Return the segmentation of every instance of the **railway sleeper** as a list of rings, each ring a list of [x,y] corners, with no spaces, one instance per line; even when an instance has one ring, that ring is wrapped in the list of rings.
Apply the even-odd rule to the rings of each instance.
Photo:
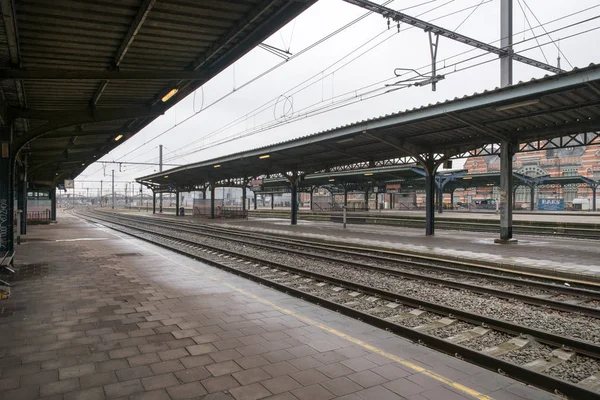
[[[579,385],[593,391],[600,391],[600,371],[598,372],[597,372],[593,375],[579,382]]]
[[[438,320],[425,324],[416,326],[412,329],[422,332],[425,332],[448,326],[455,324],[458,321],[455,319],[445,317]]]
[[[542,358],[534,360],[523,365],[523,366],[534,370],[538,372],[542,372],[560,364],[562,364],[574,358],[576,353],[568,351],[561,349],[554,349],[551,353],[552,356],[548,358]]]
[[[487,348],[482,351],[483,353],[488,355],[497,357],[507,353],[511,351],[516,350],[523,348],[531,343],[531,340],[519,337],[514,337],[508,341],[500,344],[500,345]]]
[[[462,343],[486,335],[492,330],[487,328],[481,327],[474,327],[474,328],[446,338],[445,340],[455,343]]]

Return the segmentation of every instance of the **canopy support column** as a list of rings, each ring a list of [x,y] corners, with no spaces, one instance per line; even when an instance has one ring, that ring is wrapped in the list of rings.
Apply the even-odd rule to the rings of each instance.
[[[247,194],[246,192],[247,182],[244,178],[242,189],[242,210],[244,214],[247,209]]]
[[[437,188],[437,203],[438,213],[443,213],[443,189],[442,184],[440,181],[439,184]]]
[[[156,214],[156,193],[153,189],[152,194],[153,192],[153,199],[152,203],[153,207],[153,214]]]
[[[435,208],[436,182],[436,171],[440,164],[439,161],[435,161],[433,152],[426,155],[426,159],[421,159],[421,163],[425,170],[426,176],[426,186],[425,190],[426,194],[425,202],[426,220],[426,236],[433,236],[435,232]]]
[[[211,183],[210,186],[210,197],[211,195],[210,202],[210,219],[215,219],[215,188],[214,183]]]
[[[274,207],[274,193],[271,193],[271,208],[273,211]]]
[[[257,210],[257,193],[254,193],[254,210]],[[262,194],[261,197],[262,199]]]
[[[517,242],[512,238],[513,222],[513,194],[516,189],[513,185],[513,158],[516,151],[516,145],[508,141],[502,141],[500,145],[501,146],[500,163],[500,196],[498,208],[500,215],[500,238],[494,241],[498,243],[508,243]]]
[[[597,200],[597,193],[598,183],[595,184],[591,186],[592,192],[592,211],[597,211],[596,198]]]
[[[52,221],[56,221],[56,210],[57,206],[56,197],[56,188],[52,188],[54,189],[50,190],[51,210],[50,218]]]
[[[290,176],[288,176],[291,186],[291,225],[297,225],[298,211],[298,200],[297,196],[298,182],[298,175],[296,171]]]
[[[313,189],[311,186],[310,193],[310,211],[313,211]]]
[[[0,179],[0,252],[12,252],[14,249],[14,215],[13,211],[14,203],[14,189],[13,185],[14,175],[13,171],[14,161],[11,151],[11,130],[9,126],[0,127],[0,175],[3,179]]]
[[[348,208],[348,188],[346,184],[344,184],[344,196],[343,201],[344,207]]]
[[[27,183],[25,179],[20,179],[17,185],[17,208],[21,211],[19,215],[19,223],[20,227],[19,231],[19,235],[25,235],[27,231]]]
[[[175,204],[176,212],[176,216],[178,216],[180,215],[179,211],[180,205],[180,193],[177,191],[175,191],[176,199],[176,206]]]
[[[530,184],[530,210],[533,211],[535,210],[534,201],[535,203],[535,191],[536,185],[534,184]]]

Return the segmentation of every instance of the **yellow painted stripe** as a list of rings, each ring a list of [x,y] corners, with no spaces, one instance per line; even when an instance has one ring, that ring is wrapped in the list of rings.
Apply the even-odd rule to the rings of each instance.
[[[368,343],[300,314],[271,302],[256,295],[246,291],[205,272],[202,272],[197,269],[182,264],[162,254],[151,249],[147,249],[178,266],[205,277],[221,284],[248,297],[267,305],[279,311],[292,316],[310,325],[318,327],[323,330],[357,345],[371,352],[387,358],[401,365],[418,373],[421,373],[446,385],[464,394],[479,400],[493,400],[493,398],[462,384],[452,380],[426,368],[424,368],[405,359],[383,350]],[[126,238],[120,235],[114,235],[126,240]]]
[[[217,281],[225,286],[245,295],[262,303],[294,317],[310,325],[316,326],[325,331],[344,339],[361,347],[369,351],[390,359],[403,366],[430,377],[465,394],[480,400],[492,400],[492,398],[466,386],[420,366],[393,354],[385,351],[368,343],[302,315],[298,314],[291,310],[280,306],[267,300],[246,291],[213,276],[207,275],[209,279]]]

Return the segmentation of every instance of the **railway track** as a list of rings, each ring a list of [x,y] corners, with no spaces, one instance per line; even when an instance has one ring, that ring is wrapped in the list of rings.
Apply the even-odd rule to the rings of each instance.
[[[534,223],[526,223],[522,221],[513,221],[513,232],[522,235],[569,237],[583,239],[600,239],[600,231],[596,225],[592,224],[563,224],[538,222]],[[416,228],[425,228],[425,218],[416,216],[404,216],[361,214],[347,213],[347,224],[367,224],[397,226]],[[470,221],[445,218],[436,216],[436,229],[482,232],[499,232],[499,222],[482,220]],[[329,213],[301,212],[298,219],[314,221],[325,221],[342,223],[342,213]],[[291,213],[283,211],[259,211],[248,211],[249,217],[266,218],[289,218]]]
[[[574,398],[600,398],[600,375],[598,369],[600,354],[600,340],[590,341],[535,328],[428,300],[418,296],[408,296],[386,286],[385,279],[379,284],[363,281],[354,273],[325,272],[315,268],[294,266],[288,261],[276,261],[267,257],[245,254],[239,250],[241,239],[236,239],[238,247],[228,248],[222,244],[233,239],[215,234],[209,239],[207,232],[200,233],[186,227],[167,225],[164,220],[158,224],[146,219],[90,212],[77,214],[82,217],[171,249],[219,267],[386,329],[425,345],[508,375],[533,385]],[[405,282],[419,277],[385,267],[351,265],[349,260],[335,261],[364,274],[368,268],[370,276],[380,274],[383,278]],[[600,291],[587,288],[555,288],[547,282],[537,282],[536,290],[543,286],[545,290],[556,289],[563,295],[585,296],[597,302]],[[483,293],[459,281],[436,281],[430,276],[419,284],[450,287],[462,293],[468,291]],[[274,246],[246,241],[246,246],[262,247],[263,251],[275,252]],[[502,298],[497,288],[494,297],[514,301],[517,293],[505,292]],[[597,323],[597,310],[591,307],[583,306],[591,314],[584,317]],[[562,313],[579,313],[582,307],[571,303],[572,309],[562,309]],[[333,263],[330,257],[321,254],[312,258]],[[295,256],[310,260],[311,255],[295,252]],[[484,289],[483,294],[492,294]],[[489,297],[487,301],[498,301]]]

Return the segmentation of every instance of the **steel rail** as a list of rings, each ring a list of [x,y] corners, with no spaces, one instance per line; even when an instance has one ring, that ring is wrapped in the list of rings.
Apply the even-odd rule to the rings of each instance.
[[[164,222],[178,230],[193,233],[210,231],[239,236],[255,240],[269,241],[290,246],[302,247],[357,257],[361,257],[379,261],[396,263],[411,268],[418,268],[438,271],[455,275],[459,274],[508,283],[521,287],[526,286],[570,295],[583,296],[593,299],[600,300],[600,291],[527,280],[474,271],[434,265],[413,261],[400,260],[389,257],[362,254],[358,252],[327,248],[294,240],[282,240],[264,235],[250,234],[226,228],[188,223],[167,218],[158,218],[162,223],[145,221],[143,222],[160,226]],[[367,267],[383,273],[395,274],[422,280],[430,280],[435,283],[443,283],[461,289],[467,289],[502,296],[504,292],[497,289],[490,289],[440,278],[428,277],[408,272],[400,271],[390,268],[362,264],[353,261],[336,259],[332,257],[316,254],[306,254],[293,249],[251,242],[255,245],[280,251],[290,252],[331,261],[350,264],[359,268]],[[516,296],[525,296],[519,300],[528,299],[532,304],[541,305],[553,304],[558,307],[567,304],[565,311],[574,312],[580,312],[597,318],[600,317],[600,309],[575,305],[572,309],[573,304],[569,304],[549,299],[544,299],[515,293]],[[134,221],[141,221],[138,217],[120,216],[116,217]],[[242,240],[226,237],[227,240],[249,243]],[[193,228],[193,230],[186,230],[182,226]],[[214,234],[212,236],[218,238],[225,238]]]
[[[329,282],[343,287],[355,289],[393,301],[411,306],[411,307],[425,309],[437,314],[453,317],[475,325],[485,325],[500,331],[515,335],[527,334],[535,338],[540,342],[556,347],[566,347],[581,354],[600,359],[600,346],[591,342],[559,336],[550,332],[544,331],[466,311],[456,309],[436,303],[418,299],[348,281],[325,274],[321,274],[282,264],[277,262],[264,260],[260,258],[241,254],[192,240],[179,238],[139,227],[133,227],[105,218],[90,216],[99,220],[115,224],[129,227],[145,233],[158,236],[190,245],[204,247],[222,253],[227,253],[239,258],[244,258],[253,262],[265,264],[278,268],[287,270],[316,279]]]
[[[365,322],[382,329],[388,330],[398,335],[409,339],[438,351],[454,356],[520,381],[573,399],[584,398],[589,399],[600,398],[598,393],[564,380],[552,377],[504,360],[496,358],[458,344],[452,343],[434,336],[405,327],[322,298],[229,266],[206,257],[202,257],[187,251],[174,248],[170,245],[114,227],[109,228],[170,250],[251,280],[287,293],[296,297]],[[160,237],[174,239],[168,235],[155,233],[144,229],[131,227],[120,224],[127,228],[149,233]],[[212,247],[185,240],[177,239],[177,241],[194,245],[196,247]],[[229,253],[241,258],[251,258],[222,250],[216,249],[219,253]],[[82,218],[90,220],[103,220],[94,216],[85,216],[78,214]],[[275,264],[259,260],[258,262],[265,264]],[[289,269],[293,267],[282,266],[282,269]],[[307,275],[304,271],[303,275]]]

